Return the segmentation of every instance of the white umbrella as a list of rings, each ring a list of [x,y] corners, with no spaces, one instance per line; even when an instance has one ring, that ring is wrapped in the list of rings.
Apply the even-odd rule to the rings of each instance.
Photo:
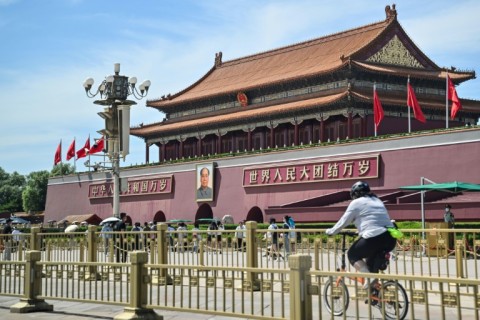
[[[79,228],[78,225],[73,224],[69,226],[65,229],[66,234],[67,233],[70,232],[74,232]]]
[[[119,221],[120,221],[120,219],[116,217],[111,217],[104,219],[100,224],[101,226],[105,224],[106,223],[115,223]]]

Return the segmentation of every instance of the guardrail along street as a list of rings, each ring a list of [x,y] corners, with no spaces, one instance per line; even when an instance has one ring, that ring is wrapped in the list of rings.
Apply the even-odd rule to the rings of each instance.
[[[11,235],[1,235],[3,247],[0,263],[0,294],[19,298],[18,303],[10,307],[11,312],[47,311],[54,308],[53,300],[75,301],[125,306],[124,312],[116,317],[126,318],[141,315],[154,316],[162,310],[169,310],[254,319],[319,319],[332,317],[322,301],[327,280],[342,276],[350,294],[350,305],[344,317],[385,317],[381,308],[366,302],[368,293],[344,273],[335,271],[338,257],[339,237],[327,237],[322,230],[297,229],[293,235],[290,230],[275,230],[279,240],[278,247],[273,246],[268,230],[258,230],[255,222],[247,222],[246,240],[238,247],[234,231],[222,231],[220,237],[209,237],[207,231],[197,231],[199,237],[195,241],[191,231],[168,232],[166,224],[158,224],[157,231],[98,233],[95,226],[90,226],[87,232],[69,233],[42,233],[38,227],[16,239]],[[420,230],[403,230],[406,237],[399,241],[385,274],[379,274],[377,278],[399,282],[405,289],[410,303],[406,319],[451,318],[479,319],[478,274],[478,250],[480,246],[477,233],[470,230],[454,229],[440,229]]]

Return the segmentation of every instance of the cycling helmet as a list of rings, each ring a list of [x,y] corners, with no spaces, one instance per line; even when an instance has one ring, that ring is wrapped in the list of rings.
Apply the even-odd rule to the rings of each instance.
[[[352,199],[356,199],[360,197],[362,197],[370,193],[370,189],[369,185],[365,182],[361,181],[359,181],[354,184],[353,184],[351,188],[350,195]]]

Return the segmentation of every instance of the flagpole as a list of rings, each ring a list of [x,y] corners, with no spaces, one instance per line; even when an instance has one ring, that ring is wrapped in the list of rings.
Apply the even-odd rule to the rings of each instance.
[[[61,168],[60,166],[61,170],[60,168],[61,172],[62,177],[63,175],[63,166],[62,151],[61,153],[62,147],[62,138],[60,141],[60,160]]]
[[[90,135],[89,133],[88,139],[89,143],[88,146],[89,144],[89,149],[85,152],[88,153],[88,170],[90,173],[91,169],[91,165],[90,167],[91,164],[90,159],[91,161],[91,156],[89,152],[91,148],[90,145]]]
[[[74,152],[74,173],[76,173],[76,160],[77,162],[76,149],[75,151],[76,147],[76,137],[74,137],[74,147],[75,145]]]
[[[375,122],[375,110],[374,112],[374,136],[377,137],[377,124]],[[376,86],[376,82],[374,82],[373,89],[373,94],[375,97]],[[375,105],[374,103],[374,107],[375,109]]]
[[[449,88],[448,83],[448,72],[447,70],[446,79],[446,121],[445,119],[446,123],[446,127],[447,129],[449,128],[448,105],[448,92]]]
[[[408,113],[408,132],[411,133],[411,115],[410,111],[411,107],[407,105]],[[407,100],[408,98],[408,85],[410,82],[410,77],[408,74],[407,87]]]

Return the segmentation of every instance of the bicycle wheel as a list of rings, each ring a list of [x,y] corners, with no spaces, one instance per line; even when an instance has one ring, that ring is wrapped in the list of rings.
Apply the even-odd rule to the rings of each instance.
[[[341,316],[347,310],[349,303],[349,294],[348,290],[343,281],[335,282],[330,279],[326,281],[323,292],[323,296],[324,304],[328,311],[332,314],[336,316]]]
[[[384,308],[384,315],[386,319],[398,319],[403,320],[406,316],[408,312],[409,304],[408,297],[405,290],[398,282],[394,281],[387,281],[382,284],[382,289],[379,294],[379,308],[382,313]]]

